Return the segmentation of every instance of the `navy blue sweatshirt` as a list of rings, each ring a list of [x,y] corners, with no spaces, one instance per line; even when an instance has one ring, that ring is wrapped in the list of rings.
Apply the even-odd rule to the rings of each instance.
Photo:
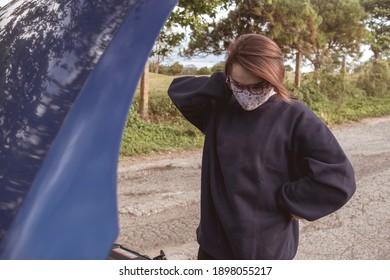
[[[168,93],[173,102],[187,119],[205,134],[202,162],[201,193],[201,218],[197,233],[198,242],[205,251],[218,259],[294,259],[298,245],[298,222],[291,219],[291,214],[312,221],[328,215],[343,206],[352,196],[356,188],[353,169],[348,159],[334,136],[325,124],[308,108],[294,99],[290,105],[274,95],[263,105],[252,111],[243,110],[225,83],[226,76],[220,72],[208,77],[181,77],[174,80],[169,88]]]

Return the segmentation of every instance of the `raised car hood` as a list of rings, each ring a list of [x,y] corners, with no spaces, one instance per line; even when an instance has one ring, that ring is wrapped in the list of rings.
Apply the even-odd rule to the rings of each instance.
[[[121,139],[134,93],[146,61],[159,32],[177,1],[173,0],[116,0],[86,1],[20,0],[11,2],[0,10],[0,219],[0,259],[105,259],[118,233],[116,175]]]

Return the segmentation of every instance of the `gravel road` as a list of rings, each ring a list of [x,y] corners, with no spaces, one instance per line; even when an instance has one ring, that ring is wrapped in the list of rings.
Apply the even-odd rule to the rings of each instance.
[[[300,244],[296,259],[372,259],[390,259],[390,117],[370,119],[331,129],[352,162],[356,172],[357,190],[353,198],[340,210],[328,216],[314,222],[300,221]],[[195,231],[199,218],[199,193],[201,158],[201,150],[191,151],[154,156],[121,160],[118,169],[118,195],[120,226],[121,231],[117,242],[131,249],[153,257],[159,254],[160,249],[164,250],[169,259],[196,259],[198,245],[195,238]]]

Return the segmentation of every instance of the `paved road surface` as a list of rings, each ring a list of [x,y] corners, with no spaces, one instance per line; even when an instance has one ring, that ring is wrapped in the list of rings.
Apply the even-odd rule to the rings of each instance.
[[[340,210],[315,222],[301,221],[300,234],[300,245],[295,259],[390,259],[390,116],[385,118],[365,120],[361,122],[333,129],[334,133],[352,162],[356,171],[357,191],[352,199]],[[118,189],[120,224],[121,232],[117,241],[127,247],[153,257],[159,254],[160,249],[164,250],[169,259],[195,259],[198,246],[195,239],[195,232],[199,217],[199,192],[201,157],[201,152],[197,150],[121,161],[118,170]]]

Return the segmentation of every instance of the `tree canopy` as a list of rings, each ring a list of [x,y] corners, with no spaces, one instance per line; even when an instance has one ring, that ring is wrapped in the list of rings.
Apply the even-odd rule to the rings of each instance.
[[[167,21],[156,42],[151,55],[154,59],[157,66],[166,57],[173,52],[176,47],[180,46],[185,38],[185,34],[184,30],[190,30],[190,32],[196,30],[203,30],[207,25],[210,18],[215,18],[220,7],[224,7],[226,0],[204,1],[179,0],[178,4]],[[158,67],[155,71],[158,72]]]
[[[263,34],[275,40],[286,54],[290,56],[300,51],[317,69],[328,59],[337,57],[341,55],[355,55],[359,53],[359,47],[364,35],[365,29],[364,21],[367,15],[358,0],[330,0],[326,1],[314,0],[231,0],[232,7],[226,17],[218,21],[213,21],[206,27],[202,29],[196,29],[193,33],[185,54],[189,56],[203,53],[221,54],[237,36],[248,33],[256,33]]]
[[[390,0],[362,0],[362,5],[369,14],[367,21],[367,27],[369,34],[367,41],[371,49],[374,54],[374,58],[377,59],[381,57],[384,58],[390,58]]]

